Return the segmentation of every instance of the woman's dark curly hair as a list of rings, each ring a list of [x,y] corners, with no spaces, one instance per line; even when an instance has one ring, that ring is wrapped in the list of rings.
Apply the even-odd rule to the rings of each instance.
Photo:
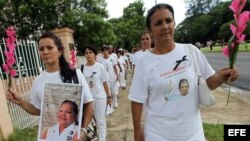
[[[51,32],[47,32],[40,36],[42,37],[39,38],[39,42],[42,39],[49,38],[53,40],[58,50],[62,52],[62,54],[59,59],[60,73],[61,77],[63,82],[70,83],[71,83],[71,81],[75,76],[75,72],[74,70],[70,68],[69,64],[66,60],[64,56],[64,47],[60,38],[55,35],[55,34]]]

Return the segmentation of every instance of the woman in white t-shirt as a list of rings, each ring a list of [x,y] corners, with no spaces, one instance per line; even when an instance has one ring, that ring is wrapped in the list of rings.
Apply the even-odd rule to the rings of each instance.
[[[140,41],[140,46],[139,46],[141,50],[136,51],[133,55],[133,59],[132,64],[133,70],[132,75],[133,77],[135,67],[139,58],[143,55],[143,53],[147,51],[147,50],[151,48],[152,40],[150,36],[150,35],[149,31],[145,31],[141,34]]]
[[[64,48],[62,43],[60,39],[51,32],[47,32],[42,35],[39,39],[39,48],[38,46],[40,56],[45,65],[45,70],[37,77],[35,79],[33,83],[30,95],[31,95],[31,102],[26,101],[20,97],[15,90],[11,89],[7,90],[7,99],[16,104],[32,115],[40,115],[40,111],[41,107],[42,99],[45,83],[49,82],[50,83],[73,83],[78,80],[79,84],[83,85],[82,97],[84,105],[84,111],[82,126],[83,128],[87,128],[88,125],[92,118],[93,108],[93,98],[91,94],[85,78],[83,76],[80,70],[77,69],[76,71],[70,68],[69,64],[64,57]]]
[[[119,64],[116,52],[115,47],[111,46],[113,45],[108,45],[109,49],[109,53],[111,57],[115,58],[116,62],[117,60],[117,65],[116,65],[118,72],[118,76],[119,74],[122,70],[121,69],[121,65]],[[119,97],[119,84],[118,80],[117,83],[116,82],[114,88],[115,90],[116,95],[117,93],[117,97]]]
[[[101,50],[102,50],[102,56],[97,59],[98,62],[104,65],[105,68],[109,76],[109,82],[108,82],[113,101],[112,102],[113,105],[116,109],[118,106],[118,92],[116,90],[118,79],[119,81],[118,74],[119,74],[117,66],[117,59],[109,54],[109,50],[108,46],[103,46]]]
[[[84,52],[87,62],[84,66],[83,73],[85,77],[90,88],[90,90],[94,99],[94,114],[96,119],[98,130],[98,135],[99,141],[105,141],[106,139],[106,120],[105,113],[107,105],[108,103],[111,107],[112,98],[111,100],[111,95],[109,89],[108,83],[109,79],[107,71],[106,71],[104,66],[100,63],[96,62],[95,58],[96,58],[97,53],[97,49],[93,46],[90,45],[85,47]]]
[[[167,4],[158,4],[149,10],[146,20],[148,29],[155,45],[155,47],[144,53],[144,55],[140,57],[136,65],[135,71],[129,95],[128,97],[131,101],[135,141],[205,141],[198,100],[197,76],[195,72],[193,59],[187,46],[187,44],[179,44],[174,42],[174,29],[175,25],[173,8]],[[196,49],[202,76],[206,81],[210,89],[215,89],[223,83],[229,80],[233,81],[238,78],[238,73],[228,67],[225,67],[215,74],[215,72],[208,63],[204,55],[197,49]],[[181,95],[181,91],[179,89],[179,84],[181,80],[185,80],[189,85],[185,89],[185,94]],[[143,107],[144,105],[145,119],[144,131],[142,130],[141,123],[141,116]]]
[[[119,78],[120,88],[121,86],[124,90],[126,87],[126,83],[125,76],[127,65],[126,66],[126,61],[123,55],[123,49],[118,49],[117,53],[118,61],[120,65],[121,69],[121,72],[119,74]]]

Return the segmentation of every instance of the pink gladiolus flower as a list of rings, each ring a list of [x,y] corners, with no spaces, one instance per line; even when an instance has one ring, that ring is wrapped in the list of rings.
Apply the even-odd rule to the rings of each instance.
[[[10,37],[15,36],[16,32],[13,26],[11,26],[7,28],[6,33],[8,37]]]
[[[9,51],[11,52],[5,51],[4,52],[4,53],[6,57],[6,58],[10,58],[14,57],[14,52]]]
[[[240,10],[241,12],[244,6],[245,6],[246,0],[233,0],[230,6],[229,7],[233,12],[237,14],[238,13],[240,13]]]
[[[230,24],[230,28],[234,36],[235,34],[236,36],[236,26],[232,24]]]
[[[247,36],[243,34],[239,36],[237,41],[238,43],[242,43],[245,39],[245,36]]]
[[[14,57],[6,59],[6,62],[9,67],[12,67],[15,63],[16,61]]]
[[[15,69],[12,69],[12,71],[11,69],[9,73],[11,77],[14,77],[16,74],[17,73]]]
[[[73,50],[71,50],[70,55],[70,68],[73,68],[71,69],[75,68],[77,59],[76,58],[76,52],[73,48]]]
[[[223,48],[223,52],[228,58],[229,56],[229,65],[231,69],[233,69],[236,62],[237,57],[240,43],[242,43],[245,39],[246,34],[245,36],[243,33],[247,27],[247,24],[250,19],[250,11],[246,11],[242,12],[242,10],[244,7],[246,3],[246,0],[232,0],[232,2],[230,6],[229,7],[234,13],[234,17],[236,22],[235,26],[234,24],[230,24],[230,28],[233,34],[233,36],[229,39],[227,47]],[[230,93],[230,90],[231,82],[229,82],[229,90],[228,94],[227,105],[228,105]]]
[[[8,43],[7,44],[9,51],[13,52],[15,50],[16,46],[17,45],[13,44],[12,45]]]
[[[249,11],[245,11],[243,12],[239,15],[239,19],[238,19],[237,23],[239,26],[244,25],[246,25],[248,22],[250,18],[250,16],[249,18],[250,12]]]
[[[243,33],[247,26],[246,24],[244,25],[238,26],[236,36],[237,38]]]
[[[73,62],[76,62],[76,58],[71,58],[72,63]]]
[[[229,51],[228,46],[224,47],[223,46],[222,50],[225,56],[228,57],[229,57]]]
[[[3,64],[3,70],[7,73],[9,73],[9,68],[7,64]]]
[[[6,64],[3,64],[3,68],[6,73],[8,74],[9,78],[8,86],[10,89],[11,85],[11,78],[15,76],[16,75],[16,71],[13,67],[14,63],[15,65],[16,60],[14,55],[15,55],[14,53],[16,46],[14,43],[16,39],[15,35],[16,33],[15,29],[13,28],[15,27],[8,27],[6,31],[6,33],[8,37],[6,40],[6,45],[8,50],[4,51],[5,56],[6,58],[5,60]]]
[[[6,39],[6,42],[9,43],[14,43],[16,39],[15,37],[10,37]]]

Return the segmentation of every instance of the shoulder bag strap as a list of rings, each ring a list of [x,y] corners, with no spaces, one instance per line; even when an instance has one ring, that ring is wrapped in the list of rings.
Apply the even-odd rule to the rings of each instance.
[[[188,45],[189,49],[191,53],[193,59],[196,72],[199,77],[201,77],[201,73],[198,61],[197,52],[196,54],[195,47],[193,45],[189,44]]]
[[[84,64],[82,64],[80,68],[81,72],[83,73],[84,68]]]
[[[79,84],[78,76],[75,68],[73,71],[73,78],[72,79],[75,84]]]

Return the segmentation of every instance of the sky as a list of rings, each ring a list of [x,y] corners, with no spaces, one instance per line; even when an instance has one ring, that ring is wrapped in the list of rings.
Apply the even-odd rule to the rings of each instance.
[[[147,11],[152,7],[155,5],[155,1],[157,3],[166,3],[171,5],[174,9],[175,18],[176,24],[177,25],[182,22],[185,18],[186,8],[186,4],[185,6],[184,0],[141,0],[144,2],[145,10],[146,11]],[[129,4],[134,2],[137,0],[106,0],[107,4],[107,9],[109,13],[109,19],[112,18],[117,18],[122,16],[123,14],[123,9],[129,5]],[[145,14],[146,16],[146,13]]]

